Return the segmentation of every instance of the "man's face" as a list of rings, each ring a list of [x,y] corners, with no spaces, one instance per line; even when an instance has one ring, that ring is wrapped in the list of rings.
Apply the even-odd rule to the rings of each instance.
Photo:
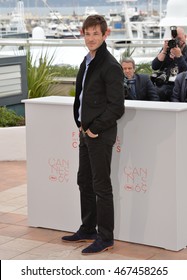
[[[91,55],[95,55],[95,54],[97,50],[102,44],[105,40],[107,36],[106,33],[104,36],[102,33],[100,27],[100,25],[95,25],[97,26],[89,27],[89,28],[84,30],[84,35],[85,43],[89,50],[91,54]]]
[[[121,66],[122,66],[124,74],[128,79],[132,79],[134,75],[135,71],[135,70],[132,63],[130,62],[122,62]]]
[[[179,28],[177,30],[177,39],[179,40],[179,44],[181,48],[186,42],[186,36],[183,30]]]

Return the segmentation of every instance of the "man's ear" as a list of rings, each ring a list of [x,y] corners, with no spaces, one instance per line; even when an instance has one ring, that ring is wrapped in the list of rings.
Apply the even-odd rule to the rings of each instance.
[[[106,33],[105,33],[108,37],[111,33],[111,30],[108,26]]]

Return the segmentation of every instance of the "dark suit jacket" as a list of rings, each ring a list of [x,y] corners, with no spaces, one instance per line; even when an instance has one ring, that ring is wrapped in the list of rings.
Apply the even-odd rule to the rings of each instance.
[[[136,94],[136,98],[133,98],[129,93],[129,97],[126,97],[126,99],[132,99],[150,101],[159,101],[159,97],[158,95],[155,87],[151,81],[149,76],[145,74],[135,74],[135,82]]]
[[[175,82],[172,95],[171,96],[171,101],[174,102],[187,102],[187,71],[180,73],[176,76]]]
[[[85,64],[86,60],[84,59],[81,65],[77,76],[76,85],[76,92],[74,104],[74,118],[76,123],[78,127],[82,126],[85,131],[89,128],[93,134],[100,134],[108,131],[112,128],[116,128],[117,124],[117,120],[124,114],[124,96],[123,75],[123,71],[121,66],[107,49],[105,41],[98,49],[94,58],[90,63],[87,72],[84,84],[82,103],[81,120],[81,125],[78,119],[80,102],[79,98],[82,88],[82,81],[85,69]]]

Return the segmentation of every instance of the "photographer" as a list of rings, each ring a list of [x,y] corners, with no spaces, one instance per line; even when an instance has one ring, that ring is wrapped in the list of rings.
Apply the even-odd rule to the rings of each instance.
[[[135,64],[134,60],[130,57],[126,57],[121,60],[121,65],[123,69],[124,75],[124,83],[125,95],[125,99],[137,100],[158,101],[159,101],[159,97],[153,84],[150,79],[149,75],[143,74],[139,74],[135,73]]]
[[[186,35],[183,28],[179,27],[171,27],[171,31],[172,39],[170,40],[165,40],[164,43],[163,48],[157,56],[152,62],[152,70],[159,70],[159,74],[157,78],[154,78],[154,82],[161,101],[171,101],[171,95],[173,90],[174,84],[175,79],[177,74],[187,70],[187,56]],[[159,79],[159,75],[163,75],[160,77]]]

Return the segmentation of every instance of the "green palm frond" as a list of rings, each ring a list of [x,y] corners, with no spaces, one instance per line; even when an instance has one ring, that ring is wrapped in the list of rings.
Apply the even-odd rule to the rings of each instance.
[[[136,65],[136,73],[149,74],[149,76],[152,72],[152,70],[151,63],[149,62],[144,62],[146,63],[142,63],[138,65]]]
[[[37,59],[34,59],[33,55],[31,54],[30,50],[27,51],[27,55],[28,83],[28,88],[29,98],[34,98],[47,96],[51,95],[50,91],[52,86],[55,82],[54,78],[58,75],[55,71],[51,71],[52,64],[53,64],[55,52],[49,59],[49,55],[48,52],[44,53],[41,53],[41,54],[38,60],[38,66],[37,63]]]

